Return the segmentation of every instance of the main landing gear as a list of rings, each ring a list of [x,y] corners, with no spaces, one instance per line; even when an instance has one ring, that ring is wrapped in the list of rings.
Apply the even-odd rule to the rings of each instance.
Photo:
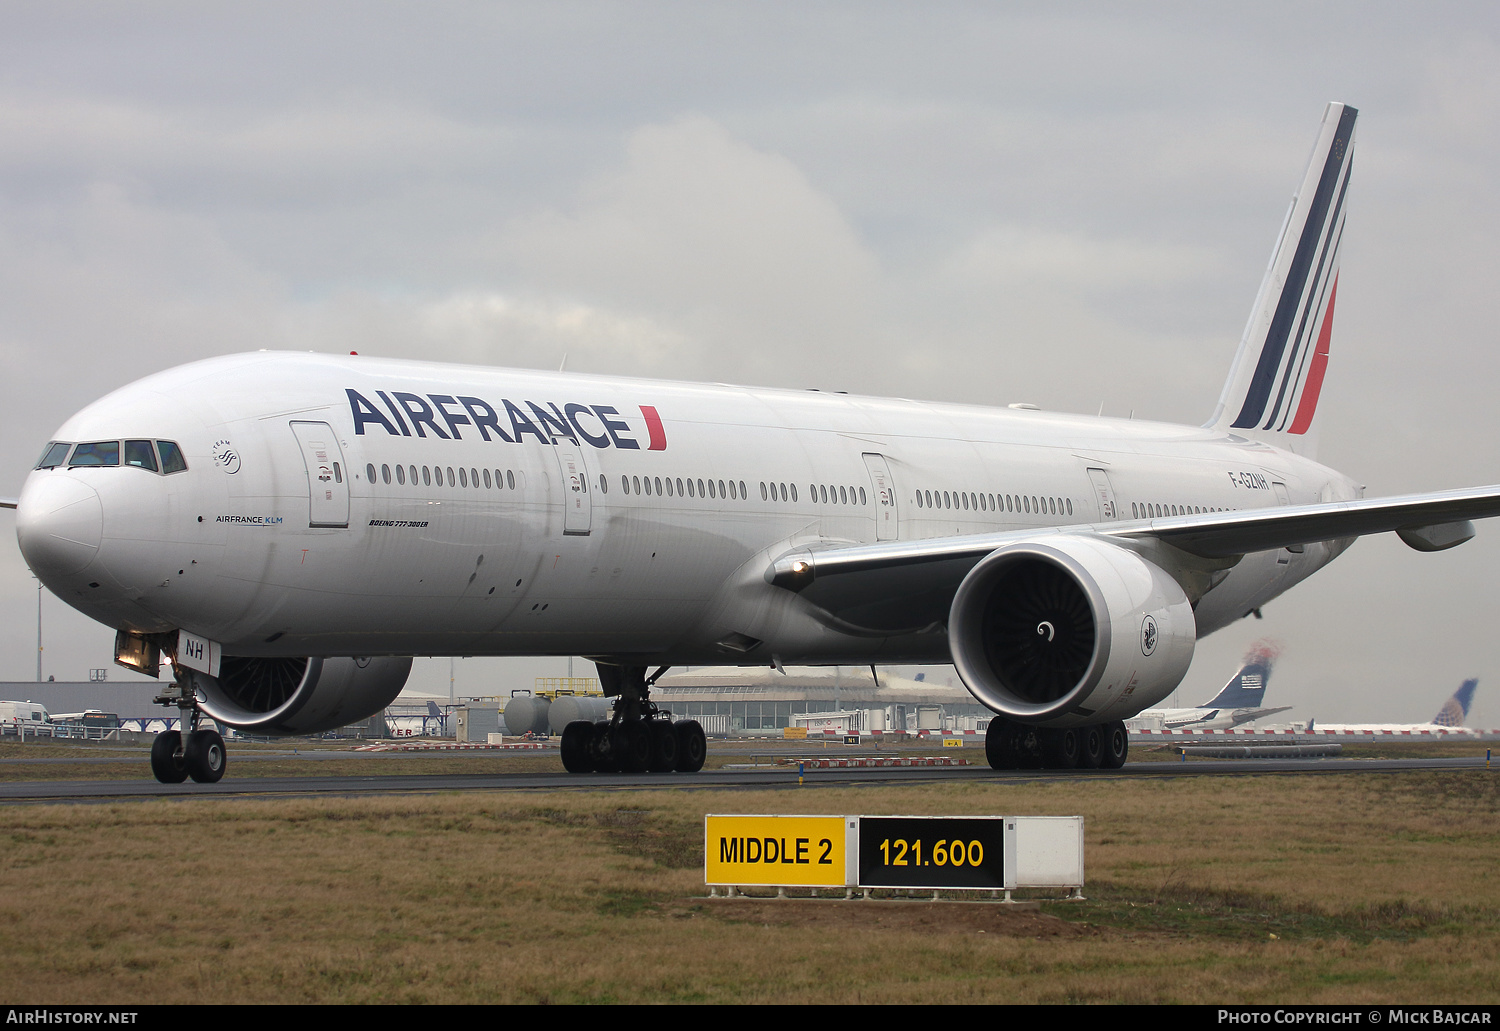
[[[179,708],[181,730],[168,730],[157,735],[151,748],[151,768],[156,779],[163,784],[181,783],[189,777],[197,783],[215,783],[223,777],[227,764],[227,754],[222,736],[215,730],[200,728],[201,714],[188,672],[181,670],[173,685],[155,700],[162,704],[175,705]]]
[[[597,664],[605,695],[618,695],[611,720],[597,722],[575,721],[564,727],[561,743],[562,760],[567,772],[698,772],[706,759],[706,737],[698,721],[671,721],[670,716],[649,700],[649,688],[668,668],[663,666],[647,680],[645,667],[610,666]]]
[[[997,716],[991,720],[986,736],[986,758],[993,769],[1118,769],[1125,764],[1129,744],[1127,729],[1122,721],[1076,728],[1042,728],[1016,722]]]

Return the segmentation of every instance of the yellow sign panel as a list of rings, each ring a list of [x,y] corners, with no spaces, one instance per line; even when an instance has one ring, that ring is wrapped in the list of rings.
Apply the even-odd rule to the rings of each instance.
[[[784,728],[784,739],[806,739],[808,735],[806,727],[791,727]]]
[[[943,747],[949,747],[960,748],[964,747],[965,741],[961,738],[945,738],[943,741]]]
[[[846,884],[846,843],[844,816],[710,816],[705,816],[705,875],[707,884],[837,887]]]

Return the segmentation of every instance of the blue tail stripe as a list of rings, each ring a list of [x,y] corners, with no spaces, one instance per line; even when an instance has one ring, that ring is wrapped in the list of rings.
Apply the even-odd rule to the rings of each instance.
[[[1309,321],[1320,307],[1320,302],[1331,279],[1330,254],[1337,260],[1337,242],[1341,241],[1342,227],[1339,220],[1352,171],[1352,159],[1346,167],[1336,204],[1329,222],[1329,228],[1306,299],[1294,341],[1291,358],[1287,363],[1273,409],[1263,428],[1269,430],[1281,415],[1283,424],[1293,405],[1288,404],[1283,414],[1283,402],[1286,397],[1289,383],[1293,382],[1293,373],[1299,371],[1299,355],[1305,355],[1311,348],[1303,348],[1317,332],[1316,319],[1312,321],[1311,334],[1309,334]]]

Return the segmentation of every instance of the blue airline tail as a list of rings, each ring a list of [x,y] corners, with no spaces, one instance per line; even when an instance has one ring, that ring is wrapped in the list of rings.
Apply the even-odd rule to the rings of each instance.
[[[1199,708],[1255,708],[1261,706],[1272,665],[1269,656],[1257,655],[1250,659],[1213,699],[1202,704]]]
[[[1446,703],[1431,722],[1436,725],[1450,727],[1462,727],[1466,722],[1475,689],[1477,685],[1477,678],[1471,678],[1464,681],[1460,687]]]

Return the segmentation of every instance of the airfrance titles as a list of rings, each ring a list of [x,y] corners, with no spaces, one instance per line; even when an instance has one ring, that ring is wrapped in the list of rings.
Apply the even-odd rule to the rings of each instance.
[[[378,426],[391,436],[448,439],[465,439],[461,427],[469,427],[470,436],[477,433],[481,440],[518,443],[528,434],[545,444],[555,444],[559,438],[586,442],[596,448],[643,449],[628,420],[635,418],[606,405],[563,404],[523,401],[524,405],[502,398],[499,408],[475,396],[436,394],[419,395],[411,392],[376,390],[379,405],[352,388],[346,388],[356,435],[365,435],[367,426]],[[665,428],[654,406],[639,405],[640,418],[647,435],[646,450],[664,451],[667,445]]]

